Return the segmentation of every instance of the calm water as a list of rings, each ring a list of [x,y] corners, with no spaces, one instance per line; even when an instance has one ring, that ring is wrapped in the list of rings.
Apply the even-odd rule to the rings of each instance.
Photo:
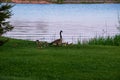
[[[58,38],[59,38],[59,31],[62,30],[63,30],[63,38],[65,42],[70,42],[76,43],[78,39],[79,40],[81,41],[98,36],[108,36],[108,35],[112,36],[118,33],[120,33],[119,32],[116,27],[118,26],[118,12],[120,12],[120,4],[60,4],[62,5],[56,4],[16,4],[16,6],[12,8],[14,14],[10,20],[11,22],[15,27],[12,31],[4,35],[14,38],[23,39],[34,40],[38,39],[42,41],[46,41],[50,42]]]

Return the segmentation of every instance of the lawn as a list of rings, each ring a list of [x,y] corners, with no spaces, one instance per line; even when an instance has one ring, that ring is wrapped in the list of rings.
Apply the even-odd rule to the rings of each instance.
[[[2,46],[0,46],[0,80],[120,80],[120,47],[118,46],[93,46],[95,45],[89,46],[84,46],[76,45],[60,47],[48,47],[40,49],[36,47],[36,46],[35,42],[22,40],[15,40],[13,39],[9,41],[9,42]]]

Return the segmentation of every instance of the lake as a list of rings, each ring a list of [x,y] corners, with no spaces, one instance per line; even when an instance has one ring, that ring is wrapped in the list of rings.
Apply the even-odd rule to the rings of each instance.
[[[12,11],[13,15],[10,20],[12,25],[14,26],[14,29],[12,31],[5,34],[4,35],[12,38],[23,39],[31,40],[36,41],[34,40],[46,41],[50,42],[54,40],[59,38],[59,31],[61,30],[64,32],[62,33],[64,42],[75,43],[79,40],[80,41],[88,40],[88,39],[101,36],[105,37],[106,36],[113,36],[117,34],[119,34],[120,31],[117,28],[119,24],[118,23],[118,15],[120,12],[120,4],[16,4],[12,9]]]

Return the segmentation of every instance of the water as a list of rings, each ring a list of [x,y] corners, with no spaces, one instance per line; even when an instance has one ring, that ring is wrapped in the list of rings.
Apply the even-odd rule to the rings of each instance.
[[[50,42],[54,40],[59,38],[59,31],[62,30],[63,30],[63,38],[64,42],[75,43],[79,40],[81,41],[90,39],[91,38],[101,36],[112,36],[119,33],[119,32],[116,27],[119,25],[118,22],[118,12],[120,12],[120,4],[16,4],[15,7],[12,8],[13,14],[14,14],[10,20],[12,25],[16,26],[15,27],[12,31],[5,34],[5,36],[11,37],[13,38],[22,39],[33,40],[33,41],[38,39],[42,41],[46,41]]]

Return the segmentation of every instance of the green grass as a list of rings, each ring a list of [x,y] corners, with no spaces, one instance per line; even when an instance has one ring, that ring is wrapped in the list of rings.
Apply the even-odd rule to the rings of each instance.
[[[119,80],[120,78],[120,47],[118,46],[85,46],[75,45],[64,47],[48,47],[40,49],[37,48],[35,42],[29,41],[19,40],[15,40],[13,39],[9,41],[9,42],[2,46],[0,46],[0,80]]]
[[[80,45],[84,44],[85,45],[105,45],[116,46],[120,46],[120,35],[116,35],[112,37],[109,36],[104,38],[105,37],[101,37],[90,39],[90,40],[83,43],[82,43],[78,41],[79,46]]]

